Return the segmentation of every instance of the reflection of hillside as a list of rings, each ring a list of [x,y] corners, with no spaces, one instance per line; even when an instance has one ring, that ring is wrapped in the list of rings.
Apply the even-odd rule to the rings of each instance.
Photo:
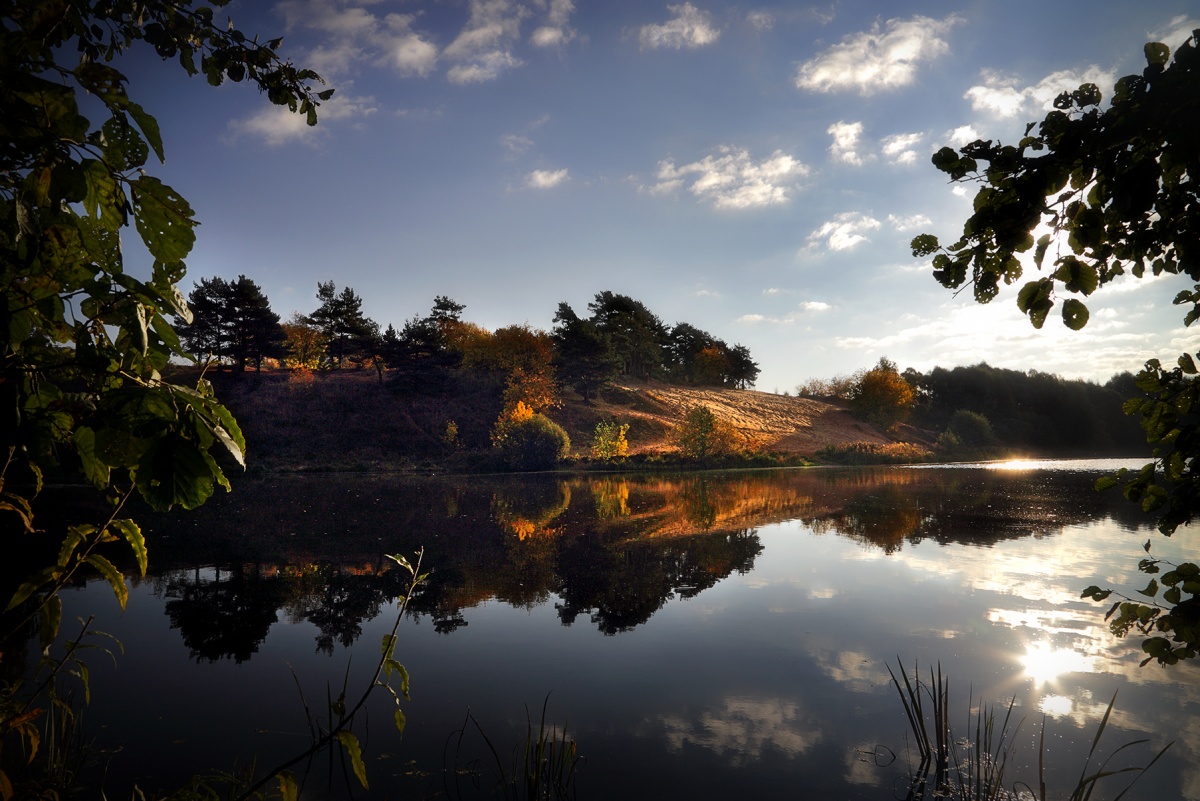
[[[1113,516],[1132,529],[1144,522],[1135,508],[1116,495],[1095,497],[1092,474],[1049,473],[1029,475],[980,470],[879,468],[854,470],[812,469],[690,474],[676,476],[618,475],[563,478],[550,475],[492,478],[417,479],[374,476],[305,476],[250,482],[187,515],[144,515],[154,569],[163,571],[169,613],[197,657],[248,659],[282,608],[291,621],[306,620],[317,625],[319,650],[355,641],[363,624],[399,592],[381,554],[426,549],[431,576],[414,598],[411,610],[445,633],[467,624],[465,611],[489,599],[529,608],[554,600],[565,624],[585,614],[605,633],[621,632],[645,621],[672,599],[697,594],[734,572],[749,570],[761,549],[756,528],[796,520],[819,533],[835,533],[890,552],[921,540],[980,544],[1059,531],[1063,526]],[[221,572],[191,570],[194,565],[279,565]]]

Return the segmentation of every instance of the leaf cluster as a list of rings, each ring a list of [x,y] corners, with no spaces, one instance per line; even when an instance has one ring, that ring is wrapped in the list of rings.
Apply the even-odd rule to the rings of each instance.
[[[1074,331],[1085,326],[1090,315],[1083,299],[1121,275],[1182,274],[1200,281],[1200,210],[1195,191],[1200,172],[1200,140],[1193,134],[1200,126],[1200,59],[1195,34],[1170,57],[1168,48],[1155,42],[1145,46],[1147,65],[1142,73],[1121,78],[1106,109],[1094,83],[1061,94],[1041,123],[1030,123],[1016,146],[977,140],[957,150],[945,146],[932,157],[934,165],[954,180],[980,183],[972,214],[964,224],[961,238],[945,248],[929,233],[911,240],[914,257],[933,256],[934,277],[945,286],[957,289],[969,283],[977,301],[986,304],[998,294],[1001,284],[1015,284],[1025,275],[1021,255],[1032,252],[1032,262],[1044,275],[1021,286],[1017,304],[1038,329],[1061,298],[1062,321]],[[1036,229],[1047,230],[1035,242]]]
[[[1200,136],[1200,30],[1196,30],[1173,54],[1161,42],[1145,44],[1146,69],[1118,80],[1109,106],[1103,109],[1100,90],[1091,83],[1061,94],[1041,123],[1030,123],[1016,147],[978,140],[959,149],[941,148],[932,163],[955,181],[971,180],[981,185],[960,239],[944,249],[935,236],[924,234],[912,239],[913,257],[933,256],[934,277],[947,288],[959,289],[970,283],[976,300],[985,304],[998,294],[1001,283],[1012,284],[1023,278],[1021,255],[1029,252],[1042,277],[1022,285],[1016,304],[1039,329],[1064,292],[1060,313],[1066,326],[1076,331],[1086,326],[1090,314],[1083,300],[1118,277],[1172,274],[1200,282]],[[1190,523],[1200,507],[1200,476],[1194,467],[1200,452],[1200,419],[1195,410],[1199,377],[1194,356],[1184,353],[1173,369],[1151,359],[1136,379],[1143,396],[1126,402],[1125,413],[1138,416],[1156,458],[1136,473],[1125,471],[1097,483],[1100,489],[1121,485],[1126,498],[1159,515],[1159,530],[1167,535]],[[1197,654],[1196,602],[1174,586],[1162,598],[1170,608],[1130,602],[1112,607],[1113,631],[1170,632],[1171,638],[1151,637],[1142,644],[1150,658],[1166,665]],[[1176,296],[1174,304],[1186,307],[1185,326],[1200,318],[1200,283]],[[1090,586],[1084,595],[1099,600],[1111,592]],[[1156,570],[1156,561],[1144,559],[1138,568],[1150,574]],[[1194,565],[1181,565],[1172,575],[1191,575]],[[1154,598],[1159,586],[1154,580],[1143,593]],[[1048,230],[1035,241],[1036,228]]]
[[[125,540],[144,573],[147,547],[139,528],[119,511],[135,492],[156,509],[197,506],[228,481],[216,454],[244,466],[245,440],[236,422],[203,379],[194,387],[171,384],[162,375],[172,357],[188,358],[170,319],[193,320],[179,287],[195,237],[194,211],[180,193],[145,171],[151,154],[161,162],[165,154],[159,125],[127,92],[128,78],[112,64],[128,49],[143,43],[190,75],[201,74],[214,86],[226,80],[252,82],[273,101],[316,120],[316,107],[332,93],[315,89],[320,77],[279,57],[280,39],[261,42],[215,20],[214,10],[182,0],[1,0],[0,5],[0,377],[0,505],[8,554],[44,552],[30,540],[49,536],[63,539],[50,563],[22,562],[29,576],[4,602],[7,608],[0,648],[32,618],[39,618],[43,637],[55,638],[62,609],[56,592],[86,567],[105,577],[123,607],[127,597],[124,575],[95,548],[110,541]],[[112,503],[106,519],[69,526],[65,532],[41,532],[34,522],[34,499],[45,481],[79,476]],[[137,276],[127,271],[120,236],[132,224],[153,262]],[[17,696],[6,690],[0,697],[0,743],[19,721]]]

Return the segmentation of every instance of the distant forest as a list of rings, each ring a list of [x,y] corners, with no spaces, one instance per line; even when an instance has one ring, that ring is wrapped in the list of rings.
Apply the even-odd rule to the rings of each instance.
[[[984,416],[990,424],[996,439],[1005,445],[1038,454],[1073,455],[1095,454],[1144,456],[1149,450],[1138,418],[1125,415],[1121,409],[1125,400],[1142,395],[1131,372],[1117,374],[1103,385],[1079,380],[1068,380],[1049,373],[995,368],[983,363],[973,366],[948,369],[938,367],[925,374],[909,369],[902,374],[916,390],[917,398],[911,420],[918,427],[940,432],[946,430],[960,409]]]

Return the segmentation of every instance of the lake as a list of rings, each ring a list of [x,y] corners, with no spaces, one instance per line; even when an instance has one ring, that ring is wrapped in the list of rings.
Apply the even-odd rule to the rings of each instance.
[[[304,702],[319,717],[346,683],[354,696],[369,681],[404,585],[386,554],[424,551],[429,578],[413,597],[395,652],[413,679],[405,733],[397,733],[387,692],[373,694],[360,733],[371,791],[364,792],[327,753],[310,765],[304,798],[491,798],[498,773],[488,743],[510,770],[514,750],[543,714],[579,744],[575,788],[579,799],[756,798],[903,799],[916,765],[906,718],[888,670],[941,670],[950,680],[952,727],[965,737],[972,705],[1014,706],[1010,780],[1035,784],[1041,723],[1050,796],[1066,797],[1081,773],[1093,735],[1114,692],[1118,697],[1100,746],[1106,755],[1137,739],[1150,742],[1121,751],[1110,766],[1144,764],[1171,740],[1175,743],[1126,797],[1130,799],[1200,799],[1200,666],[1140,667],[1140,639],[1115,640],[1102,620],[1107,605],[1079,599],[1089,583],[1134,592],[1146,583],[1136,567],[1148,538],[1160,558],[1198,561],[1200,548],[1182,532],[1169,540],[1118,493],[1094,493],[1092,483],[1118,463],[1056,462],[909,468],[803,469],[689,474],[417,478],[320,474],[248,480],[191,514],[139,515],[151,546],[151,575],[133,584],[127,611],[121,615],[106,585],[91,583],[66,593],[64,621],[88,612],[125,647],[116,661],[90,656],[93,699],[83,716],[103,753],[103,780],[109,797],[127,797],[134,781],[145,790],[169,790],[197,772],[273,764],[304,749],[309,739]],[[1125,784],[1119,778],[1096,795],[1112,799]]]

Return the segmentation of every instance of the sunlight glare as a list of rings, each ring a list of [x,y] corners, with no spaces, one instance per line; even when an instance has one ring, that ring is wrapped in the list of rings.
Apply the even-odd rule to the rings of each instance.
[[[1074,710],[1074,705],[1072,699],[1068,697],[1059,695],[1044,695],[1039,704],[1039,709],[1042,713],[1054,718],[1058,718],[1070,716]]]
[[[1045,642],[1040,642],[1026,646],[1025,654],[1019,658],[1025,674],[1037,687],[1054,682],[1061,676],[1068,673],[1089,673],[1094,671],[1094,658],[1083,655],[1073,650],[1056,648]]]

